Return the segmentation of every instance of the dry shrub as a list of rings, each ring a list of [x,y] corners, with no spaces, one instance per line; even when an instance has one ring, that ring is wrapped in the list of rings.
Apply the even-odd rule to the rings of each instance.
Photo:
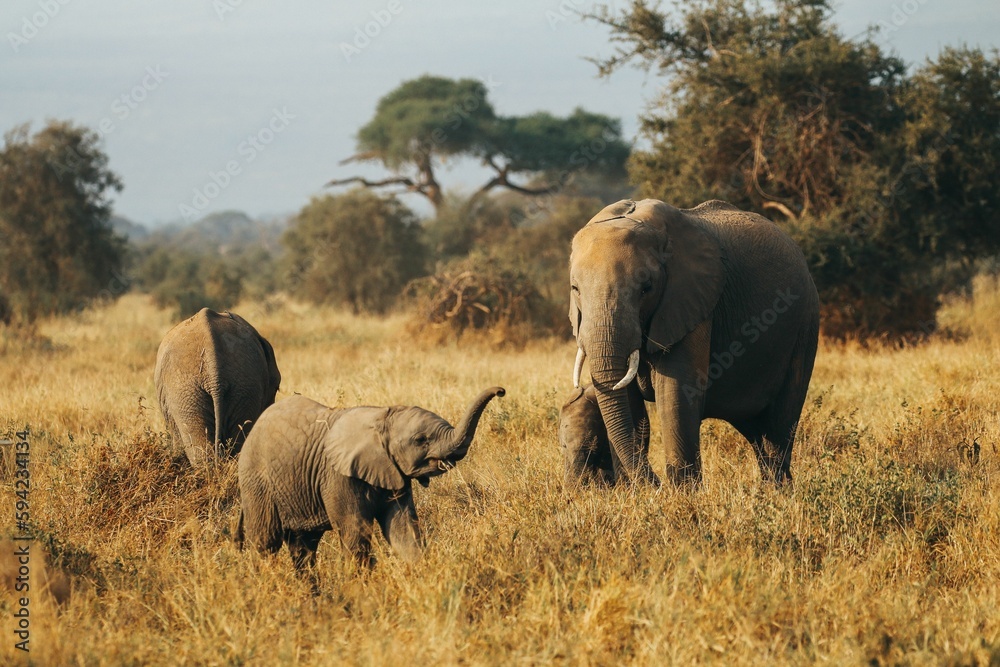
[[[1000,320],[1000,275],[985,273],[977,276],[972,280],[971,294],[956,294],[945,298],[941,309],[938,314],[938,320],[941,332],[945,337],[958,340],[969,338],[995,344],[998,340],[998,320]]]
[[[223,517],[234,503],[238,495],[236,461],[224,459],[211,460],[204,470],[195,471],[181,459],[172,458],[163,433],[155,433],[147,428],[124,439],[125,446],[116,445],[109,441],[98,444],[89,456],[93,462],[84,470],[81,482],[85,495],[80,520],[99,529],[114,532],[129,529],[141,529],[150,539],[158,539],[175,530],[190,532],[189,518],[195,517],[210,524],[209,528],[217,535],[227,531]]]
[[[6,591],[16,598],[19,570],[22,564],[17,554],[23,553],[22,549],[27,547],[29,560],[28,588],[19,592],[24,593],[39,592],[61,605],[69,600],[71,593],[71,582],[69,576],[60,568],[50,566],[44,554],[40,552],[35,543],[27,541],[16,541],[11,537],[0,539],[0,590]]]
[[[416,315],[410,326],[413,331],[425,331],[435,339],[457,338],[469,332],[484,332],[490,342],[499,345],[511,344],[520,346],[549,326],[552,320],[550,309],[532,281],[522,270],[507,266],[496,258],[474,255],[461,261],[446,267],[433,275],[412,281],[408,289],[416,304]]]

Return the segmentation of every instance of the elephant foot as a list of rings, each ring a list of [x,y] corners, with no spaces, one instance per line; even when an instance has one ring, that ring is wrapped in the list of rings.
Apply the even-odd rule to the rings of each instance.
[[[649,465],[645,465],[637,470],[618,476],[618,479],[623,480],[632,485],[638,487],[651,487],[655,489],[661,488],[662,482]]]
[[[702,478],[700,465],[693,465],[680,466],[668,465],[668,474],[674,487],[680,489],[686,489],[695,490],[701,488]]]

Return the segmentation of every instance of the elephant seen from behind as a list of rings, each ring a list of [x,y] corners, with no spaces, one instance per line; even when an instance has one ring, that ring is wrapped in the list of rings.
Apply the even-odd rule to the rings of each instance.
[[[274,402],[281,378],[272,346],[252,325],[235,313],[220,313],[205,308],[169,330],[159,346],[154,373],[154,381],[161,410],[178,458],[185,458],[194,467],[201,467],[214,455],[228,456],[238,453],[246,436],[261,413]]]
[[[371,566],[371,540],[375,521],[396,554],[409,561],[417,560],[424,547],[413,499],[411,480],[427,486],[430,478],[444,473],[466,456],[482,413],[493,397],[505,395],[502,387],[493,387],[482,392],[472,403],[457,429],[436,414],[418,407],[363,407],[332,409],[299,395],[281,401],[264,411],[241,451],[238,463],[241,509],[235,540],[241,550],[245,542],[264,552],[275,552],[286,542],[297,570],[314,564],[317,545],[325,531],[336,530],[343,545],[360,562]]]
[[[589,358],[593,391],[618,474],[614,479],[659,484],[659,479],[649,465],[646,402],[655,403],[662,430],[669,479],[678,484],[701,481],[700,422],[707,417],[729,421],[753,446],[763,477],[779,484],[790,480],[792,445],[815,359],[819,327],[819,298],[802,253],[791,238],[770,221],[717,200],[683,211],[656,200],[623,200],[601,210],[573,238],[570,265],[570,319],[578,345],[573,384],[579,388],[582,365]],[[587,458],[574,455],[567,459],[567,475],[587,473]]]

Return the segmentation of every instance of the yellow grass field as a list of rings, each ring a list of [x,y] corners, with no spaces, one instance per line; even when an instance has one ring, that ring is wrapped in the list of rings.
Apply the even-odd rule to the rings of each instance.
[[[37,539],[31,543],[30,654],[17,651],[14,543],[1,543],[0,664],[75,665],[538,665],[1000,664],[1000,298],[995,286],[981,280],[976,301],[949,304],[940,319],[954,334],[902,349],[821,344],[793,461],[794,489],[777,491],[761,484],[750,447],[726,423],[706,422],[702,427],[705,483],[700,491],[629,489],[564,492],[556,427],[559,407],[571,387],[574,343],[542,340],[522,349],[494,349],[483,343],[412,343],[401,315],[378,321],[286,302],[235,308],[273,342],[283,379],[278,401],[297,392],[333,406],[416,404],[456,421],[478,390],[500,383],[508,394],[490,404],[469,456],[453,471],[414,491],[428,548],[422,562],[411,566],[392,557],[380,536],[375,570],[359,571],[328,533],[318,553],[319,595],[293,573],[287,550],[271,558],[236,550],[230,539],[238,511],[235,463],[222,464],[208,482],[170,468],[152,378],[156,349],[172,318],[135,294],[110,306],[40,323],[35,336],[0,329],[0,439],[30,424],[30,516]],[[0,531],[15,534],[14,451],[0,447]],[[654,424],[653,464],[662,473],[662,452]],[[54,594],[41,591],[43,553]]]

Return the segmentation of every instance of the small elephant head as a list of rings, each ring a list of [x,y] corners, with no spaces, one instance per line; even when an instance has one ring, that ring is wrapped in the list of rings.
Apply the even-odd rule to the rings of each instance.
[[[569,489],[581,484],[612,485],[616,479],[610,443],[593,386],[589,386],[584,389],[576,388],[560,410],[559,438],[564,460],[565,484]]]
[[[460,424],[454,427],[438,415],[418,407],[398,406],[387,408],[357,409],[349,412],[331,427],[327,441],[332,463],[340,473],[363,480],[379,488],[398,490],[405,488],[410,478],[427,487],[430,478],[444,473],[466,456],[484,409],[494,396],[505,396],[503,387],[493,387],[484,391],[474,400]]]

